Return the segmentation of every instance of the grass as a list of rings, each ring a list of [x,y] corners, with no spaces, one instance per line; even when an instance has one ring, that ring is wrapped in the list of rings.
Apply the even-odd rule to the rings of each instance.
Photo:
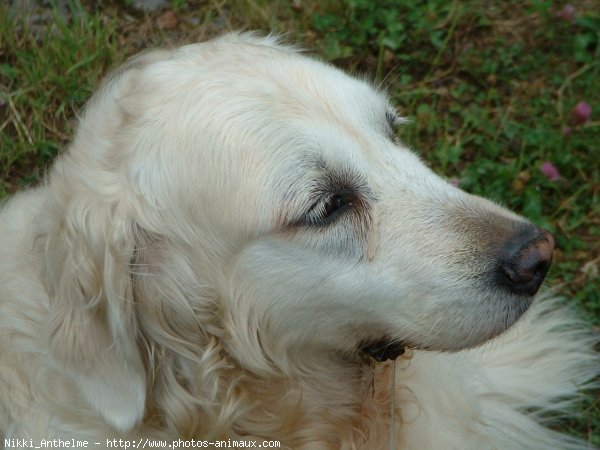
[[[573,22],[556,16],[563,5],[547,0],[468,2],[437,0],[414,2],[356,0],[312,2],[304,1],[281,2],[258,0],[171,1],[169,9],[145,14],[133,9],[131,1],[109,2],[100,7],[71,0],[57,1],[53,8],[0,5],[0,197],[36,182],[72,134],[75,117],[104,73],[144,47],[198,41],[231,29],[255,29],[287,33],[289,41],[298,42],[339,66],[353,72],[371,74],[373,81],[386,89],[402,113],[413,121],[399,130],[400,137],[423,156],[433,168],[460,183],[464,190],[490,197],[523,214],[555,233],[558,248],[548,282],[580,307],[591,324],[600,328],[600,149],[600,12],[594,0],[573,2],[576,12]],[[597,394],[581,405],[580,416],[562,426],[600,446],[600,411]],[[571,111],[580,100],[592,105],[592,117],[584,124],[575,124]],[[560,172],[559,180],[551,181],[539,170],[543,162],[552,162]]]

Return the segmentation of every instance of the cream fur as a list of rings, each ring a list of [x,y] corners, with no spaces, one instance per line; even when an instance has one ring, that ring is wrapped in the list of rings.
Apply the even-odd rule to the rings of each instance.
[[[107,438],[206,439],[227,438],[280,440],[283,448],[302,450],[390,448],[391,363],[375,363],[359,351],[364,342],[384,337],[433,351],[411,350],[397,360],[395,387],[396,449],[582,449],[586,445],[545,427],[550,413],[565,413],[600,371],[591,331],[557,300],[538,298],[520,320],[529,302],[495,289],[485,277],[492,264],[496,238],[527,222],[497,205],[457,190],[426,168],[415,155],[390,137],[387,98],[372,87],[269,37],[231,34],[209,42],[139,55],[110,77],[90,102],[69,150],[55,163],[45,185],[14,196],[5,206],[0,221],[0,427],[2,438],[51,439],[55,437],[99,440]],[[315,225],[329,183],[354,194],[352,207],[329,225]]]

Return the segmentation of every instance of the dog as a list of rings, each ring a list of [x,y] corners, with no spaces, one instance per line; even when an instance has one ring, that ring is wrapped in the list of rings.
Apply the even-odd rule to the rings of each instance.
[[[102,449],[135,444],[137,439],[155,439],[182,447],[226,439],[230,446],[257,445],[299,450],[352,449],[583,449],[586,443],[547,427],[550,417],[567,413],[583,389],[593,387],[600,368],[593,334],[574,312],[555,299],[536,296],[552,260],[553,236],[495,203],[463,192],[434,173],[395,138],[394,128],[403,122],[383,92],[270,36],[234,32],[204,43],[141,53],[110,76],[88,103],[71,146],[53,165],[43,185],[14,195],[3,207],[0,224],[0,429],[6,449],[19,444],[69,440]]]

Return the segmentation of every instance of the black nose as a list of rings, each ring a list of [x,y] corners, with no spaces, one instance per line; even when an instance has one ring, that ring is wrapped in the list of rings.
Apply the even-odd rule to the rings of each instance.
[[[531,226],[507,243],[501,252],[497,281],[505,288],[516,294],[532,296],[537,292],[546,275],[551,263],[554,246],[554,240],[551,234],[544,230],[536,227]]]

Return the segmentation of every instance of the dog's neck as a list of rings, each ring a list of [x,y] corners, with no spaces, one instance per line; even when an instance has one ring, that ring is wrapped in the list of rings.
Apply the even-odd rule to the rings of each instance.
[[[207,366],[199,368],[197,362],[171,354],[169,364],[155,362],[151,404],[156,415],[166,416],[163,426],[170,428],[180,436],[191,439],[207,439],[225,436],[243,439],[235,434],[237,429],[257,429],[257,437],[282,441],[283,448],[304,449],[314,448],[333,449],[346,448],[349,443],[364,442],[363,448],[389,450],[392,400],[392,361],[378,363],[364,354],[352,361],[340,359],[335,365],[332,360],[316,362],[312,370],[290,376],[282,373],[271,377],[260,376],[246,371],[230,359],[215,338],[202,357]],[[179,366],[178,373],[163,370]],[[294,430],[305,430],[301,434]],[[348,392],[357,394],[349,397]],[[409,354],[400,358],[410,358]]]
[[[139,326],[148,375],[147,421],[160,423],[151,427],[164,427],[183,439],[243,438],[235,430],[255,430],[257,437],[281,441],[284,446],[295,449],[328,449],[353,448],[349,443],[366,442],[362,448],[389,450],[390,407],[392,397],[390,387],[391,361],[377,362],[365,353],[357,351],[354,355],[325,354],[319,346],[294,356],[294,368],[281,368],[264,356],[265,360],[256,366],[270,368],[264,373],[255,372],[234,356],[239,354],[225,345],[227,334],[214,303],[202,300],[211,295],[192,288],[181,293],[180,284],[156,272],[151,276],[135,277],[135,290],[145,301],[137,303]],[[192,314],[182,316],[181,311],[171,311],[176,305],[207,304],[206,308],[193,311],[204,316],[200,320]],[[141,267],[151,269],[153,259],[146,255]],[[168,294],[171,302],[163,302],[160,294]],[[169,264],[182,263],[173,255]],[[175,323],[170,322],[172,317],[184,318]]]

